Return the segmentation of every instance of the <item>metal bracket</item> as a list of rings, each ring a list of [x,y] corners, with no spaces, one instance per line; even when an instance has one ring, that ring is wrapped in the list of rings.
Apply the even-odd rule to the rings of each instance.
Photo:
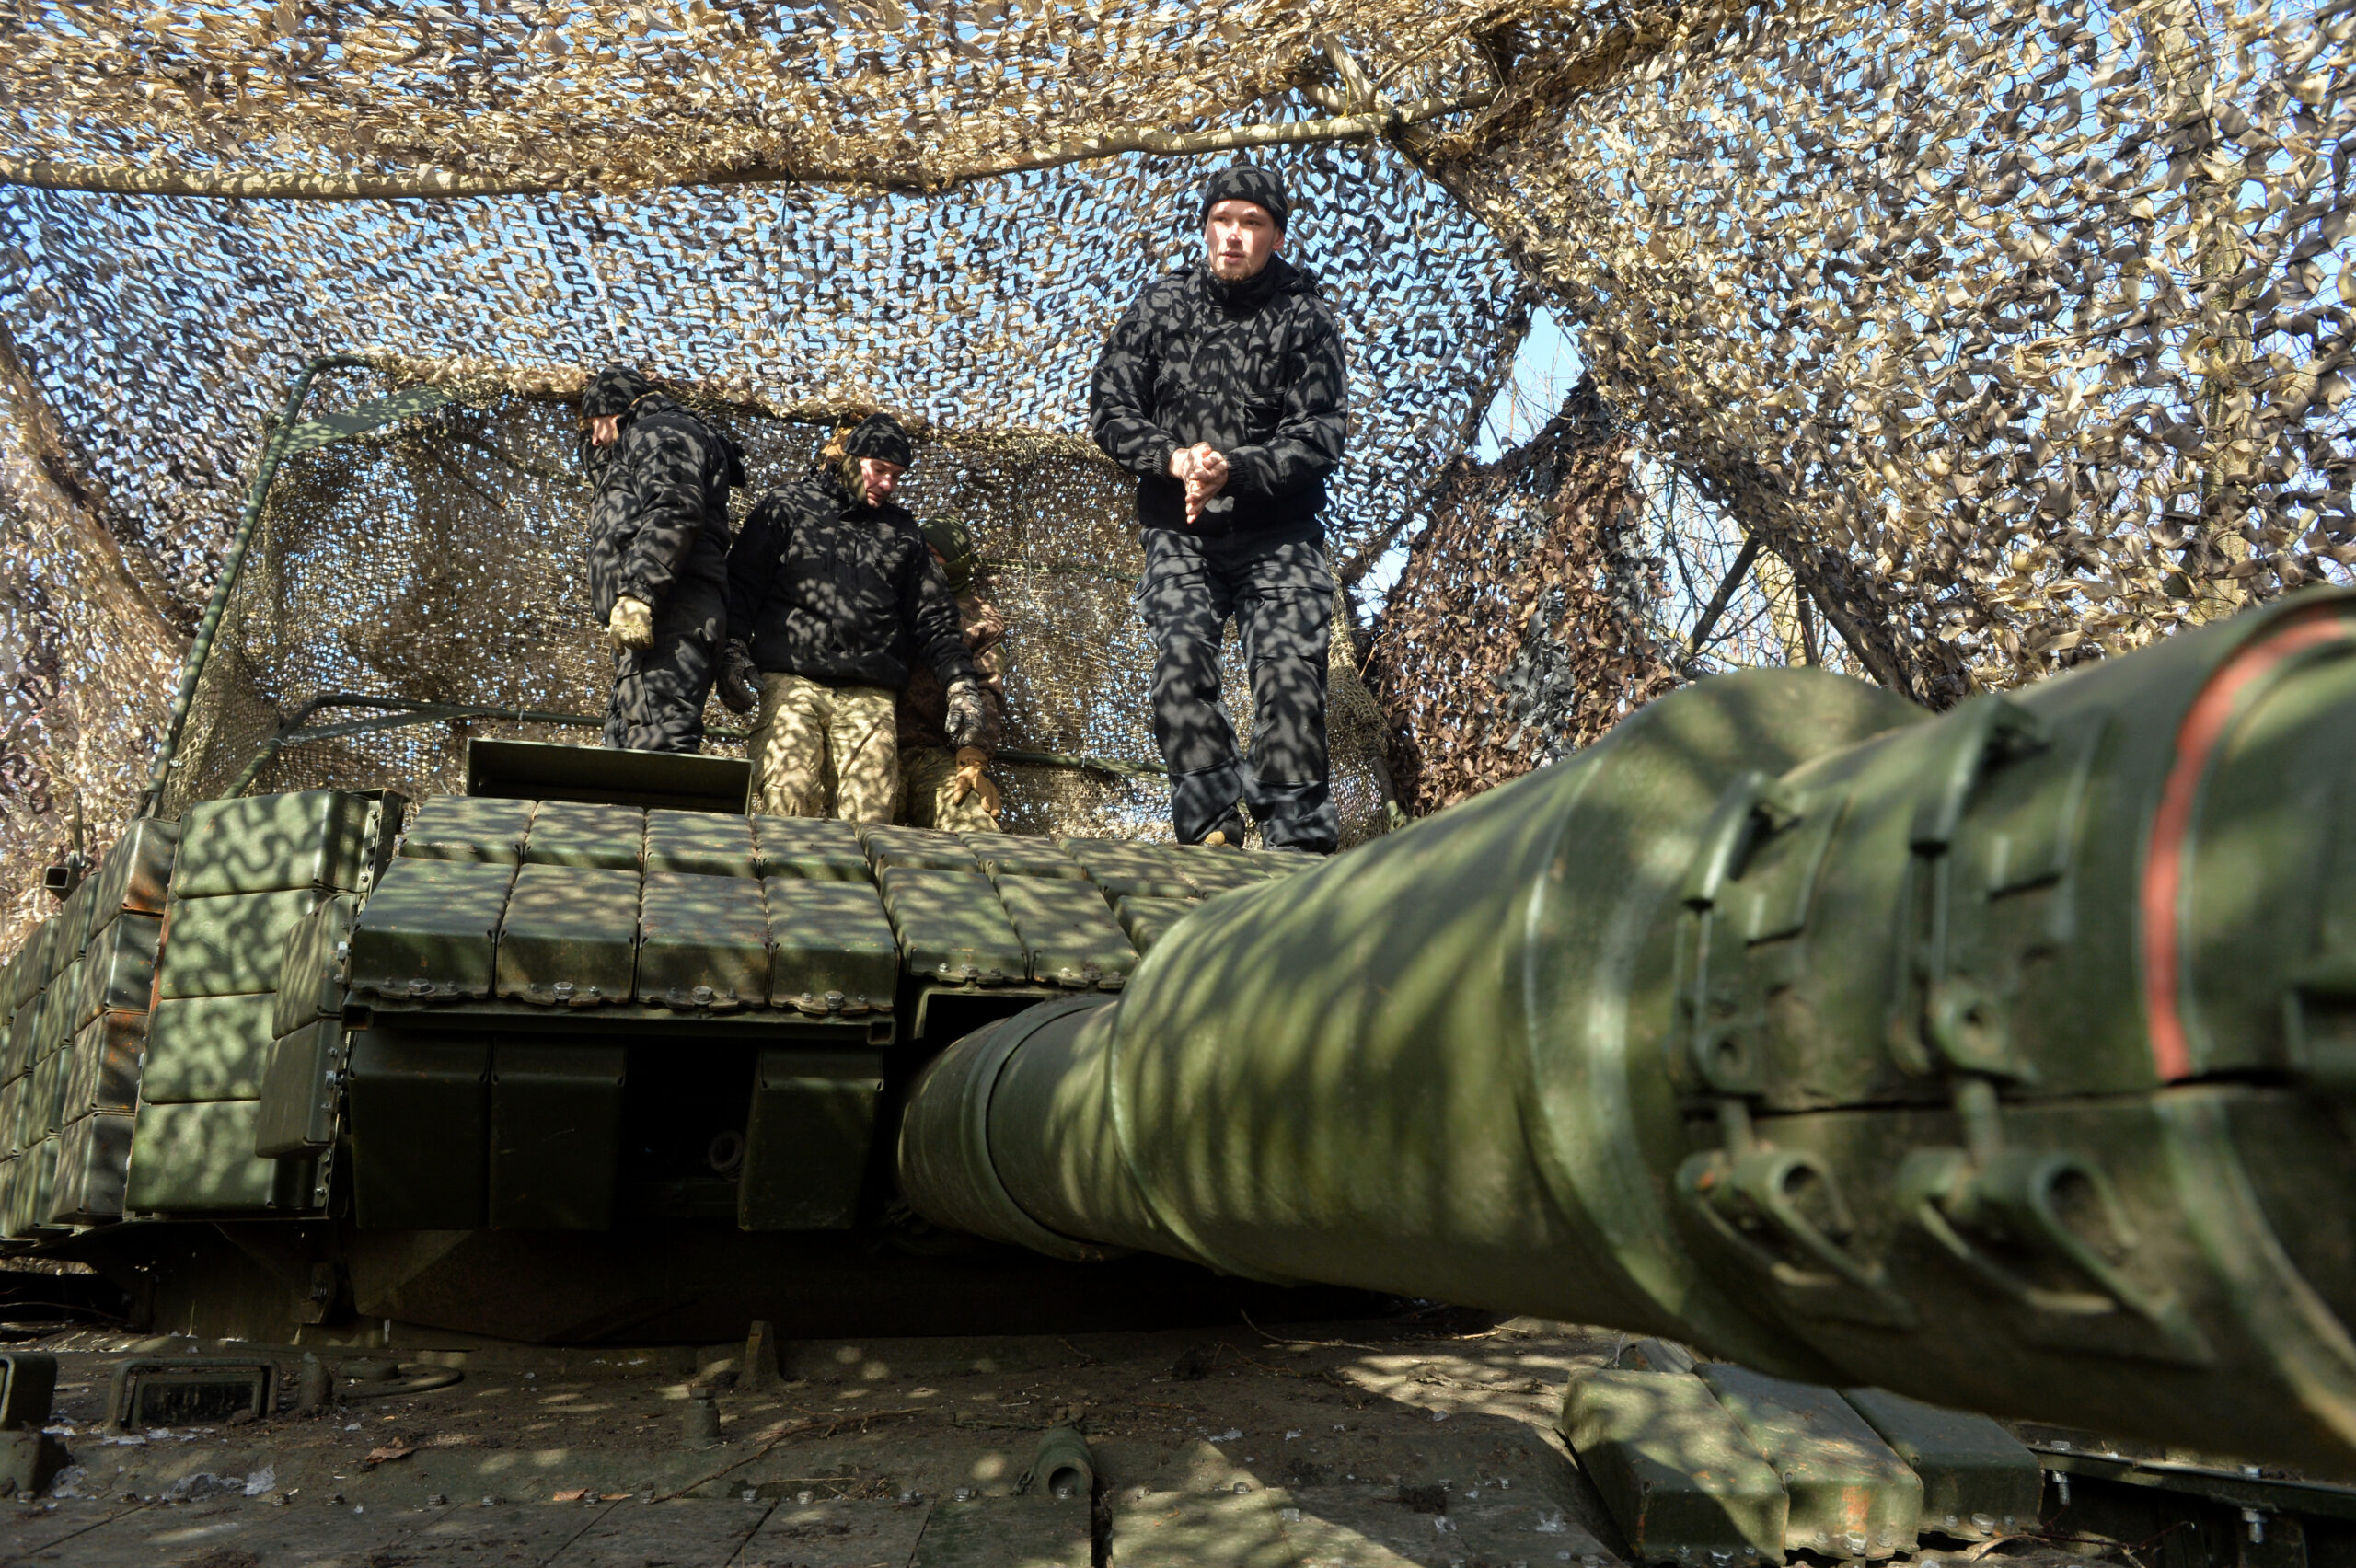
[[[2198,1366],[2212,1364],[2214,1353],[2172,1291],[2145,1289],[2131,1281],[2118,1265],[2136,1246],[2136,1239],[2108,1177],[2088,1159],[2063,1151],[2001,1148],[1976,1158],[1962,1148],[1918,1148],[1902,1162],[1894,1185],[1900,1207],[1936,1246],[1985,1288],[2011,1302],[2025,1319],[2025,1338],[2057,1349]]]
[[[1691,1156],[1680,1169],[1676,1186],[1689,1211],[1774,1286],[1783,1304],[1799,1315],[1902,1329],[1917,1327],[1919,1317],[1911,1304],[1888,1285],[1882,1265],[1861,1258],[1844,1245],[1854,1226],[1830,1167],[1809,1152],[1759,1146],[1739,1151],[1713,1151]]]
[[[2006,763],[2055,746],[2055,732],[2041,716],[2003,697],[1990,694],[1958,710],[1954,732],[1942,741],[1943,756],[1916,799],[1909,828],[1910,859],[1899,894],[1901,931],[1885,1040],[1890,1055],[1902,1070],[1922,1077],[1950,1069],[2034,1082],[2034,1069],[2015,1052],[2002,1002],[1982,981],[1954,973],[1958,940],[1972,928],[1962,902],[2000,891],[1969,883],[1960,850],[1965,819],[1988,774]],[[2074,748],[2080,777],[2065,786],[2064,817],[2074,820],[2075,803],[2099,729],[2085,732]],[[2035,859],[2040,871],[2050,853]]]
[[[1837,803],[1818,804],[1758,770],[1747,770],[1727,786],[1706,825],[1680,898],[1689,913],[1680,935],[1679,992],[1686,1062],[1707,1088],[1720,1094],[1754,1095],[1764,1091],[1767,1065],[1757,1016],[1721,1006],[1725,971],[1741,977],[1750,941],[1796,934],[1804,927],[1808,898],[1840,812]],[[1765,837],[1805,823],[1816,825],[1815,841],[1802,853],[1793,886],[1757,891],[1747,920],[1733,919],[1732,897],[1755,850]]]

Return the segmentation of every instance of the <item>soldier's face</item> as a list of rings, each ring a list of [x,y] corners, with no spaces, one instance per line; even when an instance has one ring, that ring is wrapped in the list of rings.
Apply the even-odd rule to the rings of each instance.
[[[1208,264],[1215,277],[1235,282],[1256,275],[1281,248],[1282,234],[1267,211],[1255,203],[1230,198],[1214,204],[1207,217],[1206,233]]]
[[[872,507],[890,500],[904,471],[902,466],[884,460],[862,456],[859,460],[866,504]]]
[[[589,421],[592,444],[600,447],[611,445],[618,440],[618,415],[594,417]]]

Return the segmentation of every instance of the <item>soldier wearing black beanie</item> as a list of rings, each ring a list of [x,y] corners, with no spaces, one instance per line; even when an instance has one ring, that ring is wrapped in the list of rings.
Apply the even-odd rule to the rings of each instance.
[[[1322,546],[1325,480],[1341,457],[1346,421],[1346,368],[1339,331],[1312,276],[1282,257],[1292,205],[1279,174],[1240,163],[1214,173],[1200,193],[1206,257],[1148,287],[1119,321],[1091,380],[1091,429],[1099,446],[1138,477],[1137,507],[1146,560],[1138,602],[1156,645],[1154,730],[1172,780],[1172,824],[1182,843],[1240,844],[1247,809],[1267,845],[1326,853],[1337,847],[1338,819],[1329,789],[1325,703],[1333,580]],[[1218,650],[1230,617],[1249,653],[1254,721],[1248,771],[1220,700]]]

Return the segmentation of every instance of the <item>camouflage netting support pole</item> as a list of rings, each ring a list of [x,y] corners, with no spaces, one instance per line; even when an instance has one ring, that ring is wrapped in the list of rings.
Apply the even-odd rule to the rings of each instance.
[[[160,806],[180,739],[228,600],[237,584],[274,475],[294,432],[296,418],[314,378],[331,368],[369,368],[366,359],[340,354],[318,357],[308,363],[289,387],[265,445],[237,531],[231,541],[217,581],[187,655],[183,671],[138,815],[153,815]]]

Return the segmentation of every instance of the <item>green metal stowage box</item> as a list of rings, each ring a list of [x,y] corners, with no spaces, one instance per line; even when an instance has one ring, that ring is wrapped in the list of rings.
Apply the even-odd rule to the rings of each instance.
[[[1843,1397],[1922,1482],[1923,1527],[1954,1536],[1991,1539],[2031,1528],[2039,1517],[2045,1477],[2037,1456],[1992,1419],[1978,1413],[1944,1409],[1877,1389],[1843,1389]]]
[[[8,1193],[7,1228],[10,1237],[26,1237],[45,1225],[54,1191],[57,1160],[58,1138],[52,1132],[29,1147],[19,1157]]]
[[[650,877],[656,872],[683,873],[718,877],[752,878],[759,874],[751,819],[709,813],[656,809],[647,812],[644,868]]]
[[[165,919],[157,968],[156,995],[159,999],[265,993],[276,986],[289,931],[317,906],[322,894],[311,888],[174,899]]]
[[[995,882],[999,898],[1023,943],[1029,977],[1041,983],[1080,988],[1118,989],[1135,964],[1138,954],[1096,886],[1088,882],[1003,876]]]
[[[380,842],[380,815],[388,810],[397,815],[404,804],[399,795],[314,790],[199,801],[185,813],[170,885],[174,900],[291,890],[356,891],[364,886],[386,846]]]
[[[637,871],[526,863],[520,870],[499,931],[495,992],[499,997],[544,1005],[580,1007],[629,1002],[632,997],[641,886]]]
[[[777,877],[764,881],[771,955],[770,1004],[809,1014],[857,1014],[892,1009],[899,975],[899,951],[878,890],[864,882]]]
[[[73,1019],[83,999],[83,961],[76,957],[64,974],[52,980],[44,995],[48,1004],[42,1008],[33,1041],[33,1059],[37,1062],[64,1051],[73,1042]]]
[[[972,852],[957,834],[919,828],[870,824],[859,828],[860,840],[878,878],[892,867],[954,871],[968,875],[979,874],[981,867]]]
[[[756,844],[756,869],[762,879],[791,878],[811,881],[843,881],[872,883],[875,877],[854,824],[821,819],[759,816],[752,818]]]
[[[244,996],[169,999],[159,1003],[149,1022],[145,1061],[141,1082],[141,1099],[148,1103],[258,1100],[262,1072],[272,1038],[271,1025],[275,1001],[273,993],[262,992]]]
[[[101,1224],[119,1218],[123,1211],[129,1164],[136,1120],[130,1112],[95,1112],[68,1124],[59,1135],[56,1176],[48,1216],[51,1223],[73,1225]]]
[[[1780,1473],[1789,1500],[1784,1546],[1785,1552],[1806,1550],[1841,1558],[1883,1558],[1913,1551],[1923,1502],[1923,1483],[1853,1408],[1832,1389],[1783,1379],[1729,1364],[1703,1364],[1695,1369],[1766,1461]]]
[[[1180,847],[1185,852],[1173,857],[1172,863],[1201,895],[1207,897],[1247,887],[1256,886],[1272,880],[1269,874],[1248,861],[1241,851]]]
[[[19,948],[17,961],[10,972],[12,1009],[20,1012],[48,982],[48,951],[53,937],[52,919],[41,922]]]
[[[346,1088],[354,1223],[364,1228],[465,1229],[481,1227],[484,1218],[490,1042],[483,1037],[437,1034],[415,1038],[371,1029],[355,1032],[350,1042]]]
[[[121,911],[160,917],[165,911],[181,824],[151,817],[134,819],[92,876],[92,930],[98,930]]]
[[[1126,894],[1119,899],[1116,913],[1125,931],[1139,955],[1145,954],[1195,906],[1195,901]]]
[[[245,1100],[226,1102],[143,1103],[138,1111],[124,1202],[125,1212],[176,1213],[262,1208],[270,1203],[278,1177],[277,1161],[257,1158],[253,1151],[259,1101]]]
[[[19,1077],[0,1087],[0,1158],[13,1159],[23,1149],[19,1124],[25,1098],[30,1088],[30,1077]]]
[[[919,978],[948,984],[1012,985],[1025,980],[1028,967],[1023,948],[987,878],[953,871],[893,866],[881,875],[883,901],[902,949],[902,968]]]
[[[40,1137],[54,1135],[62,1124],[65,1089],[72,1060],[69,1053],[58,1052],[41,1058],[31,1076],[25,1134],[29,1143]]]
[[[33,1043],[36,1061],[64,1051],[72,1040],[81,991],[82,963],[78,959],[55,979],[44,995],[45,1002],[37,1020],[37,1029]]]
[[[777,1049],[759,1054],[739,1187],[738,1224],[745,1230],[843,1229],[853,1224],[884,1080],[881,1052],[821,1052]]]
[[[77,1031],[103,1011],[146,1012],[151,1004],[162,921],[156,916],[121,912],[94,938],[84,954],[79,1002],[73,1014]]]
[[[1138,895],[1181,898],[1193,896],[1197,890],[1183,872],[1164,856],[1155,854],[1147,847],[1126,842],[1088,838],[1057,838],[1055,842],[1084,868],[1090,879],[1109,897]]]
[[[442,1003],[489,998],[493,989],[497,937],[516,870],[505,864],[402,859],[395,861],[355,917],[348,963],[350,994],[356,999],[402,1003]]]
[[[1015,876],[1065,880],[1086,880],[1086,872],[1077,860],[1047,840],[1010,835],[976,833],[963,835],[964,841],[990,877]]]
[[[11,1158],[20,1154],[41,1136],[33,1101],[35,1088],[32,1075],[28,1073],[7,1085],[10,1095],[5,1108],[6,1122],[4,1131]]]
[[[491,1051],[488,1222],[498,1229],[606,1229],[612,1224],[627,1053],[623,1046],[500,1041]]]
[[[413,815],[399,847],[403,859],[515,865],[520,864],[536,802],[531,801],[439,795],[422,801]]]
[[[1559,1426],[1640,1562],[1721,1561],[1725,1559],[1782,1562],[1789,1502],[1779,1478],[1704,1384],[1693,1374],[1606,1369],[1577,1375],[1569,1385]]]
[[[61,906],[55,919],[60,929],[53,951],[59,958],[78,957],[84,950],[90,933],[91,883],[87,879],[77,885]]]
[[[109,1010],[92,1020],[77,1034],[67,1076],[62,1115],[69,1121],[98,1112],[130,1112],[137,1106],[149,1017],[145,1014]]]
[[[17,1010],[8,1026],[5,1061],[0,1061],[0,1080],[13,1080],[28,1072],[38,1055],[33,1044],[45,1009],[46,991],[40,991]]]
[[[283,1037],[320,1017],[341,1015],[347,993],[342,978],[351,933],[360,901],[355,894],[337,894],[299,922],[287,940],[278,979],[272,1025],[273,1037]]]
[[[262,1078],[255,1152],[272,1159],[311,1155],[332,1146],[335,1138],[335,1113],[348,1037],[343,1024],[335,1018],[318,1018],[278,1038],[271,1046]]]
[[[765,1004],[769,994],[770,968],[768,917],[760,882],[745,877],[649,870],[643,883],[635,987],[639,1003],[687,1010],[732,1011]]]
[[[523,854],[525,865],[637,871],[642,863],[647,813],[639,807],[587,804],[553,801],[541,802],[534,815]]]

